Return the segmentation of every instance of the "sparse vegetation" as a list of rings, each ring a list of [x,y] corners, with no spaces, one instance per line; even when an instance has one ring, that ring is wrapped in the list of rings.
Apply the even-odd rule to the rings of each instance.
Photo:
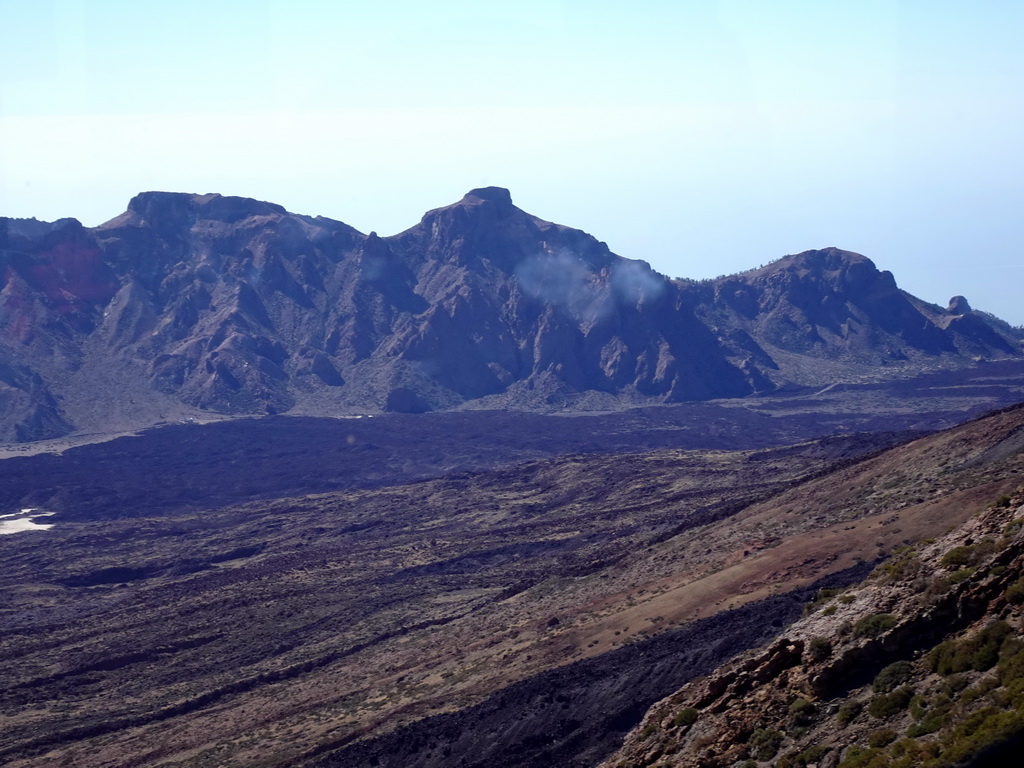
[[[759,728],[752,733],[748,742],[753,758],[760,761],[770,760],[775,757],[784,738],[784,734],[779,730],[763,729]]]
[[[758,741],[748,745],[751,759],[780,768],[802,768],[821,759],[822,753],[804,749],[819,728],[833,737],[837,729],[845,729],[851,735],[836,764],[841,768],[958,768],[1011,737],[1024,739],[1024,639],[1020,606],[1024,605],[1024,575],[1011,573],[1021,561],[1003,558],[1004,566],[982,571],[990,555],[1013,544],[1003,525],[1003,538],[996,544],[991,537],[974,535],[942,552],[897,551],[892,561],[874,572],[876,584],[868,587],[885,595],[920,595],[922,584],[931,585],[936,568],[942,569],[941,590],[970,581],[970,591],[961,591],[955,598],[975,601],[948,635],[922,655],[911,643],[904,651],[905,657],[880,668],[868,687],[861,683],[837,704],[834,719],[819,717],[825,706],[803,697],[790,698],[783,715],[781,693],[774,696],[777,730],[772,730],[772,718],[759,717]],[[865,647],[842,642],[841,637],[880,638],[905,619],[904,609],[898,612],[864,615],[836,627],[836,636],[814,636],[805,641],[803,672],[812,680],[825,679],[842,667],[842,653],[862,653]],[[878,650],[893,654],[906,636],[895,633],[879,643]],[[810,607],[838,607],[844,603],[837,596],[817,597]],[[987,621],[977,619],[978,601],[988,599]],[[809,666],[839,654],[839,660],[818,668]],[[942,604],[944,617],[956,602],[947,598]],[[754,749],[762,739],[768,743],[768,749]],[[816,630],[828,624],[812,618]]]
[[[872,748],[881,748],[887,746],[894,741],[897,735],[895,731],[888,729],[882,729],[870,733],[867,740],[868,746]]]
[[[907,661],[900,661],[883,668],[875,678],[872,684],[872,690],[877,693],[887,693],[892,691],[896,688],[910,679],[913,673],[913,665]]]
[[[699,711],[694,708],[684,708],[678,712],[673,720],[673,724],[678,727],[683,726],[689,726],[696,722],[699,717]]]
[[[840,590],[824,588],[817,592],[813,600],[805,605],[804,610],[805,615],[812,613],[826,604],[839,594]]]
[[[973,636],[960,641],[949,640],[940,644],[928,654],[926,661],[932,670],[942,675],[949,675],[970,670],[985,671],[993,667],[999,659],[999,650],[1005,638],[1012,633],[1012,628],[1004,621],[995,621]]]
[[[177,705],[176,694],[200,698],[214,685],[237,683],[221,662],[226,648],[253,679],[246,696],[224,696],[212,715],[202,710],[147,727],[156,744],[179,735],[202,740],[206,727],[243,720],[240,699],[273,725],[246,734],[239,765],[285,738],[300,751],[330,738],[337,743],[395,718],[394,702],[410,703],[409,712],[429,714],[426,702],[439,701],[455,710],[487,695],[495,663],[509,680],[573,658],[588,646],[603,650],[614,631],[633,640],[642,622],[651,639],[639,646],[649,650],[667,625],[677,625],[690,615],[672,604],[680,590],[679,573],[717,573],[744,533],[742,568],[758,566],[767,541],[788,547],[791,533],[850,526],[841,545],[870,558],[878,541],[888,549],[897,538],[948,525],[961,510],[947,512],[941,523],[885,514],[868,522],[839,517],[876,511],[886,499],[866,498],[852,504],[835,483],[820,503],[796,483],[785,453],[754,462],[766,487],[794,495],[782,505],[795,511],[783,519],[766,496],[764,526],[732,529],[727,514],[762,490],[736,489],[740,460],[727,453],[710,457],[673,450],[651,455],[580,456],[414,484],[175,514],[172,519],[107,520],[101,532],[66,538],[74,567],[99,572],[102,558],[128,554],[133,566],[155,563],[166,569],[140,584],[46,587],[5,574],[5,600],[44,616],[89,615],[91,633],[85,644],[68,622],[56,621],[28,648],[26,670],[73,670],[95,659],[98,668],[36,683],[4,694],[19,731],[5,728],[4,739],[36,738],[35,726],[89,728],[100,718],[132,718],[134,702]],[[897,549],[883,580],[849,592],[818,591],[809,605],[816,613],[783,652],[748,679],[771,681],[764,707],[743,725],[751,739],[737,738],[730,768],[745,759],[798,768],[821,761],[826,740],[818,730],[848,726],[860,751],[878,750],[892,766],[947,738],[973,707],[1015,712],[1020,705],[1024,659],[1014,637],[959,619],[946,664],[965,668],[938,678],[910,640],[913,602],[900,592],[910,578],[927,583],[940,556],[934,548]],[[654,766],[676,766],[673,739],[715,749],[716,706],[698,710],[678,704],[647,719],[644,747]],[[945,580],[971,579],[941,603],[942,617],[950,617],[961,598],[981,602],[987,583],[1009,628],[1019,627],[1018,573],[984,579],[984,547],[969,543],[964,565],[943,568]],[[800,581],[840,564],[816,551],[776,550],[772,567]],[[742,632],[780,632],[801,606],[791,599],[782,611],[750,613]],[[589,724],[578,709],[587,691],[574,690],[545,699],[546,714]],[[854,666],[851,696],[862,704],[819,693],[814,685]],[[691,547],[678,526],[702,522],[689,506],[690,492],[717,517],[711,535],[701,526]],[[85,711],[90,693],[103,685],[128,695],[94,714]],[[637,603],[661,601],[625,620],[615,615],[617,595],[629,593]],[[741,643],[719,630],[699,640],[701,653],[720,647],[731,654]],[[61,563],[41,546],[30,557],[61,579]],[[672,658],[693,669],[696,642],[672,647]],[[196,744],[196,764],[225,765],[221,753]],[[787,582],[763,569],[749,584],[783,589]],[[389,443],[355,452],[385,464],[394,447]],[[112,732],[88,744],[114,755],[120,735]],[[813,450],[791,466],[819,469],[821,461]],[[120,655],[105,653],[111,626],[119,633]],[[262,692],[264,678],[279,680],[280,701]],[[980,526],[972,536],[1004,531],[1005,512],[997,525]],[[855,643],[831,633],[840,622],[843,633],[878,641]],[[899,503],[925,495],[893,486]],[[174,594],[176,602],[157,605],[146,601],[157,594]],[[155,658],[136,660],[131,652],[156,647]],[[857,673],[877,673],[873,693]],[[920,472],[910,465],[902,482],[913,485]],[[632,697],[637,676],[617,686]],[[971,486],[961,476],[940,491]],[[318,708],[311,714],[293,708],[300,700]],[[1006,724],[994,721],[981,729],[1003,733]],[[513,717],[524,710],[511,707],[494,717]],[[1016,566],[1009,553],[1000,559],[1011,572]],[[674,532],[652,544],[651,532]],[[339,689],[362,693],[338,700]],[[898,616],[909,631],[893,632]],[[174,645],[198,638],[199,647]],[[17,697],[36,697],[23,708]],[[608,635],[591,631],[597,621]]]
[[[845,701],[839,708],[837,712],[837,720],[840,724],[845,725],[850,723],[859,715],[863,708],[862,703],[855,701]]]
[[[889,583],[914,576],[921,571],[922,567],[920,561],[912,548],[904,546],[896,549],[890,559],[878,567],[875,574],[882,582]]]
[[[978,754],[988,747],[1024,732],[1024,712],[1017,709],[1009,711],[994,707],[986,707],[971,714],[953,729],[949,737],[945,739],[942,754],[943,763],[947,765],[955,765],[966,758]]]
[[[816,708],[813,703],[802,697],[795,700],[789,707],[790,723],[795,726],[804,725],[810,722],[816,712]]]
[[[829,750],[826,746],[816,745],[801,751],[796,751],[788,753],[779,757],[775,764],[775,768],[804,768],[809,765],[817,763]]]
[[[943,566],[952,570],[976,565],[995,551],[995,543],[991,538],[986,538],[976,544],[957,546],[950,550],[942,557],[941,562]]]
[[[910,687],[902,687],[889,693],[876,695],[869,703],[867,710],[870,715],[878,719],[887,719],[905,710],[913,699],[914,693]]]
[[[807,647],[807,653],[808,657],[811,662],[820,662],[825,660],[832,655],[833,649],[831,641],[825,637],[816,637],[811,640]]]
[[[869,747],[865,748],[855,745],[847,749],[838,768],[890,768],[888,757],[881,749]]]
[[[890,629],[896,625],[897,621],[896,617],[890,614],[885,613],[881,613],[865,617],[857,621],[853,627],[853,633],[854,637],[875,637]]]
[[[1024,602],[1024,578],[1017,581],[1009,587],[1007,589],[1004,593],[1004,597],[1010,604],[1019,605]]]

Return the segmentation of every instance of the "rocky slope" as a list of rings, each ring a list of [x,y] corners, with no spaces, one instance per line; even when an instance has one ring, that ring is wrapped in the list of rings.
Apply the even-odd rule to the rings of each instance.
[[[506,189],[471,190],[460,202],[428,212],[417,226],[392,237],[367,236],[338,221],[292,214],[273,204],[232,197],[147,192],[134,197],[124,214],[94,229],[69,219],[51,223],[0,218],[0,441],[34,440],[78,429],[109,432],[210,411],[236,414],[295,413],[318,415],[388,411],[416,412],[465,406],[526,408],[597,407],[742,396],[790,382],[829,384],[844,376],[877,375],[879,363],[907,372],[1021,355],[1016,330],[958,300],[946,311],[899,292],[891,276],[863,257],[831,248],[788,257],[760,270],[708,283],[672,282],[640,262],[621,258],[588,234],[539,219],[515,207]]]
[[[749,347],[749,338],[755,339],[764,355],[750,358],[779,383],[803,379],[807,365],[801,366],[794,356],[843,362],[850,366],[889,366],[923,362],[946,354],[972,359],[1015,354],[1024,333],[973,309],[962,295],[953,298],[946,309],[924,302],[899,289],[891,272],[878,270],[867,257],[833,248],[787,256],[759,269],[700,283],[683,284],[699,316],[739,354]],[[820,382],[820,371],[810,369],[807,383]]]
[[[703,679],[690,684],[653,707],[617,755],[604,764],[610,768],[641,766],[744,766],[818,766],[822,768],[985,766],[1010,765],[1024,735],[1024,487],[1003,496],[946,535],[898,550],[862,584],[845,590],[823,590],[804,612],[810,614],[787,629],[783,637],[757,651],[743,655]]]

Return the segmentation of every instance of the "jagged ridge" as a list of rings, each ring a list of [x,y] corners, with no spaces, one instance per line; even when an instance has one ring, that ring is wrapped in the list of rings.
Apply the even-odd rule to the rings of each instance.
[[[623,259],[585,232],[546,222],[515,207],[507,190],[492,187],[470,191],[460,202],[426,213],[419,224],[391,238],[363,234],[338,221],[292,214],[278,205],[235,197],[149,192],[134,197],[124,214],[92,230],[69,218],[53,224],[0,218],[2,361],[18,375],[4,375],[7,409],[0,440],[40,439],[78,428],[110,430],[193,414],[195,410],[257,414],[287,411],[315,415],[453,408],[472,401],[483,406],[537,409],[590,402],[603,408],[626,402],[670,402],[741,396],[792,381],[812,383],[835,375],[798,361],[827,359],[850,366],[949,364],[1020,354],[1020,344],[1004,325],[958,301],[945,311],[906,295],[865,257],[832,248],[790,256],[762,269],[708,283],[671,282],[642,262]]]

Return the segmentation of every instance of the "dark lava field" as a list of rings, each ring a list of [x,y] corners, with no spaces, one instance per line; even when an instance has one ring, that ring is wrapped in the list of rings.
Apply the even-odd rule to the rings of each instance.
[[[0,762],[15,766],[587,766],[610,754],[652,703],[731,656],[780,632],[818,588],[857,578],[896,545],[940,532],[1019,478],[1020,409],[934,435],[978,413],[1021,401],[1021,362],[1004,362],[906,381],[799,390],[767,397],[572,415],[475,411],[337,419],[274,417],[162,426],[133,437],[0,460],[0,514],[31,508],[52,512],[52,529],[0,536]]]

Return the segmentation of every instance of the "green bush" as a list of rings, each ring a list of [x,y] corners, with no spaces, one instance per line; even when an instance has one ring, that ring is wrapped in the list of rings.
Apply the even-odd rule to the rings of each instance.
[[[901,740],[890,746],[889,753],[894,760],[889,768],[913,768],[922,764],[935,765],[926,761],[936,759],[940,750],[939,744],[933,741],[919,742],[910,738]]]
[[[897,620],[895,616],[883,613],[865,617],[857,621],[853,628],[853,633],[855,637],[875,637],[892,628],[897,624]]]
[[[1017,605],[1024,603],[1024,579],[1023,577],[1007,588],[1003,595],[1006,600],[1012,604]]]
[[[899,661],[882,669],[875,678],[872,684],[873,691],[877,693],[886,693],[892,691],[896,688],[910,679],[913,673],[913,665],[907,661]]]
[[[699,711],[694,708],[685,708],[676,714],[673,720],[673,724],[676,726],[690,726],[699,718]]]
[[[987,537],[975,544],[957,546],[945,553],[941,560],[942,565],[952,570],[967,566],[977,565],[981,560],[995,552],[995,542]]]
[[[840,724],[847,724],[853,721],[859,715],[864,706],[859,702],[853,701],[847,701],[840,706],[837,715],[837,719]]]
[[[942,693],[948,696],[954,696],[959,693],[970,684],[970,678],[964,674],[952,674],[945,680],[941,689]]]
[[[865,748],[854,745],[847,749],[838,768],[889,768],[890,762],[885,752],[876,748]]]
[[[817,763],[829,750],[829,748],[821,745],[816,745],[800,752],[790,752],[780,757],[775,764],[774,768],[806,768],[806,766]]]
[[[791,722],[796,725],[805,725],[812,719],[816,711],[815,705],[806,699],[801,697],[796,699],[789,707]]]
[[[1005,708],[1012,708],[1020,711],[1024,711],[1024,680],[1019,679],[1011,682],[1003,688],[999,690],[999,704]]]
[[[752,757],[760,761],[765,761],[770,760],[775,757],[784,738],[784,734],[780,731],[764,729],[757,729],[751,734],[748,744],[751,751]]]
[[[1024,643],[1014,638],[1008,638],[1003,644],[997,669],[997,675],[1000,682],[1004,685],[1008,685],[1015,681],[1024,679]]]
[[[960,568],[969,564],[972,558],[973,548],[970,546],[961,545],[954,548],[945,553],[941,560],[941,564],[946,567],[952,569]]]
[[[817,762],[826,754],[830,751],[829,747],[822,745],[813,745],[801,753],[800,757],[805,760],[808,764]]]
[[[881,748],[887,746],[894,741],[897,735],[896,732],[888,729],[871,732],[868,737],[868,747]]]
[[[916,720],[924,717],[928,710],[928,701],[924,696],[916,695],[911,701],[908,708],[910,715]]]
[[[909,712],[916,722],[908,728],[907,735],[912,738],[918,737],[938,731],[945,725],[947,717],[952,707],[952,699],[947,694],[939,694],[929,703],[923,696],[915,696],[910,705]]]
[[[942,643],[934,648],[925,659],[931,670],[943,675],[965,672],[969,670],[984,671],[993,668],[999,659],[999,651],[1005,639],[1012,634],[1012,628],[1004,621],[994,621],[976,634],[959,642],[951,640]]]
[[[937,711],[933,711],[928,713],[923,719],[911,725],[908,729],[907,736],[913,738],[937,732],[945,725],[948,713]]]
[[[985,676],[980,679],[972,686],[963,691],[958,699],[964,706],[969,707],[977,700],[988,695],[993,691],[1000,687],[999,681],[996,677],[990,676]]]
[[[961,583],[971,577],[977,569],[973,567],[964,567],[953,572],[947,577],[949,585],[952,586]]]
[[[913,577],[922,570],[922,565],[913,551],[906,549],[899,551],[887,562],[882,565],[877,572],[884,583]]]
[[[954,640],[946,640],[933,648],[925,657],[925,662],[928,668],[933,672],[943,675],[950,675],[959,672],[966,671],[966,666],[962,669],[958,670],[954,668],[954,659],[956,654],[957,644]]]
[[[908,687],[903,687],[889,693],[876,695],[868,705],[868,713],[877,719],[885,719],[905,710],[913,698],[913,691]]]
[[[971,714],[965,720],[955,727],[946,740],[946,747],[942,753],[943,761],[951,765],[964,762],[993,745],[1024,732],[1024,713],[1016,711],[1010,712],[991,707],[986,707]]]
[[[831,656],[833,650],[831,642],[828,638],[822,637],[815,637],[810,642],[807,650],[808,658],[813,662],[818,662],[823,661]]]

